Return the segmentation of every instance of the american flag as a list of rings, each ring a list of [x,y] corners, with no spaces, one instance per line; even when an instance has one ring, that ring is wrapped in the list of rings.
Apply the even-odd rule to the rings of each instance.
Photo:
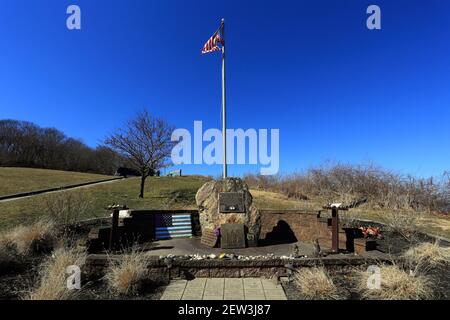
[[[177,237],[191,237],[192,235],[191,214],[182,214],[163,213],[161,214],[157,214],[155,218],[155,227],[156,239],[169,239]]]
[[[224,45],[224,40],[221,35],[222,31],[222,25],[208,40],[203,47],[201,51],[202,54],[208,53],[221,50],[221,49],[218,44]]]

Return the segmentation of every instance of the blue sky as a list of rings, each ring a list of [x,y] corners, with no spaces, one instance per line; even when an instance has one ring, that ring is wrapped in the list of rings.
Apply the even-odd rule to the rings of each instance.
[[[225,17],[227,25],[228,125],[232,128],[280,128],[280,169],[285,173],[320,165],[327,161],[350,163],[374,163],[394,171],[419,176],[438,175],[450,168],[450,18],[450,1],[323,1],[254,1],[94,0],[3,0],[0,13],[0,117],[32,121],[39,125],[55,127],[94,146],[137,111],[147,108],[151,113],[166,119],[179,128],[193,129],[193,120],[202,120],[204,128],[220,128],[220,54],[200,55],[200,49]],[[79,5],[82,12],[82,30],[69,31],[66,27],[66,8],[71,4]],[[382,30],[369,31],[366,27],[366,8],[371,3],[381,7]],[[221,166],[182,166],[186,173],[220,175]],[[231,176],[258,170],[257,166],[234,166],[229,168]]]

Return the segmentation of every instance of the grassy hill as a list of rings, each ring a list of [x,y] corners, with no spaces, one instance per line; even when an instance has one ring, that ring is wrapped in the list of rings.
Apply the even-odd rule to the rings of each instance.
[[[63,171],[42,169],[10,167],[0,167],[0,195],[6,195],[31,191],[36,190],[69,185],[106,179],[112,177],[103,175],[84,173]]]
[[[111,204],[125,204],[134,209],[181,208],[195,208],[195,194],[198,189],[208,178],[195,176],[188,176],[184,177],[148,177],[146,181],[144,199],[138,198],[140,178],[132,178],[120,180],[105,184],[95,185],[78,189],[68,190],[56,193],[37,195],[27,198],[6,202],[0,202],[0,229],[4,229],[19,224],[26,223],[33,220],[48,214],[50,206],[61,199],[65,197],[71,201],[70,205],[74,207],[79,206],[81,203],[89,208],[80,218],[88,218],[106,216],[107,214],[104,208]]]

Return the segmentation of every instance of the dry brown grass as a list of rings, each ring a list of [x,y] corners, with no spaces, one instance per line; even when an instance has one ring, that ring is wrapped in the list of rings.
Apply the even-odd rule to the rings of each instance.
[[[339,293],[337,288],[332,279],[327,272],[323,267],[318,268],[314,267],[312,268],[303,268],[298,271],[295,275],[294,279],[295,283],[298,287],[301,294],[305,299],[316,300],[335,300],[341,297]]]
[[[128,254],[123,255],[122,259],[118,262],[112,261],[105,277],[108,286],[113,294],[124,295],[129,295],[137,293],[147,278],[148,274],[148,267],[147,269],[148,258],[145,254],[136,250],[133,250]]]
[[[435,267],[439,265],[444,265],[450,263],[450,247],[441,247],[437,241],[433,243],[422,243],[418,245],[407,250],[403,255],[406,261],[409,263],[410,267],[415,275],[418,271],[426,271],[430,268]]]
[[[283,194],[264,190],[251,189],[250,191],[253,197],[254,204],[259,208],[264,209],[279,209],[302,210],[314,210],[318,208],[318,204],[314,202],[305,200],[299,200],[291,198]]]
[[[339,202],[352,206],[356,206],[364,203],[366,207],[374,209],[409,210],[431,212],[450,212],[450,173],[445,173],[438,181],[432,178],[424,179],[419,179],[409,176],[400,175],[372,165],[360,165],[328,164],[321,167],[309,169],[304,172],[283,176],[273,176],[249,175],[245,176],[245,181],[252,188],[281,192],[290,198],[299,199],[321,199],[324,203]]]
[[[25,299],[36,300],[65,300],[74,299],[78,296],[79,291],[75,289],[71,290],[67,288],[67,279],[69,275],[66,272],[66,268],[73,265],[77,266],[81,269],[85,262],[86,258],[86,253],[71,249],[60,248],[54,251],[54,252],[40,267],[40,277],[38,285],[30,293],[26,295]]]
[[[56,236],[56,228],[54,223],[50,220],[42,219],[28,226],[18,226],[7,232],[0,237],[0,246],[14,251],[18,254],[24,256],[41,250],[50,247]]]
[[[371,274],[365,271],[357,271],[357,279],[359,279],[357,288],[363,299],[382,300],[412,300],[429,299],[433,297],[433,293],[430,280],[426,277],[422,275],[417,275],[413,276],[401,269],[396,265],[380,265],[381,277],[381,285],[379,289],[369,289],[367,286],[368,279]]]

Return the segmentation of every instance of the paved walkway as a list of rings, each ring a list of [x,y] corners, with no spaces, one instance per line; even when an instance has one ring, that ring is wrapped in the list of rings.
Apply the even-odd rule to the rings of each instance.
[[[196,278],[193,280],[174,280],[167,286],[160,300],[287,300],[284,290],[280,284],[276,284],[273,280],[257,278]]]
[[[104,184],[114,183],[118,181],[121,181],[125,179],[138,179],[134,177],[130,178],[123,178],[117,177],[119,178],[112,178],[107,180],[97,181],[88,182],[81,185],[69,185],[65,186],[55,187],[48,189],[38,190],[21,193],[14,195],[3,195],[9,198],[0,199],[0,202],[8,202],[37,196],[45,194],[57,193],[64,192],[70,190],[88,188],[99,185]]]

